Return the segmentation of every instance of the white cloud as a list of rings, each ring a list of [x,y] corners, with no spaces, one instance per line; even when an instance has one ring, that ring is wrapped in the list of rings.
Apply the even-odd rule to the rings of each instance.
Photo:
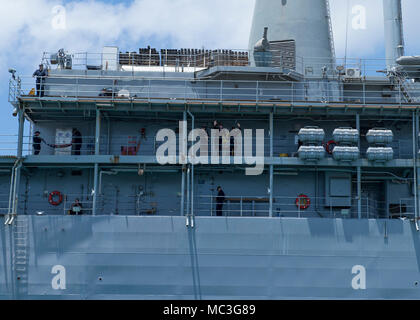
[[[0,67],[4,69],[9,66],[15,66],[22,70],[27,71],[38,63],[43,51],[54,52],[63,47],[71,51],[83,51],[100,52],[102,45],[119,45],[122,50],[136,50],[147,45],[175,47],[246,48],[250,29],[254,0],[136,0],[129,3],[112,4],[96,0],[84,1],[70,1],[65,3],[67,28],[63,30],[52,29],[51,22],[54,17],[52,10],[56,5],[64,5],[60,0],[16,0],[2,2],[2,11],[8,13],[3,15],[0,24]],[[367,30],[353,30],[350,26],[348,36],[348,57],[362,57],[371,56],[383,50],[383,25],[382,0],[349,0],[349,6],[362,5],[367,7]],[[333,23],[337,56],[342,58],[345,54],[346,32],[347,1],[339,0],[331,0]],[[404,0],[405,32],[409,51],[420,50],[417,38],[417,14],[420,4],[415,0]]]

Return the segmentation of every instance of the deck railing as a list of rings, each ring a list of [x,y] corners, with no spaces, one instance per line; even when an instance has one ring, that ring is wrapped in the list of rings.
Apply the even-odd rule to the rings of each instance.
[[[74,70],[82,70],[105,71],[122,68],[126,71],[136,72],[145,68],[153,68],[165,71],[186,72],[196,72],[211,67],[225,66],[229,67],[260,66],[275,68],[287,71],[293,71],[307,77],[318,76],[324,70],[329,76],[338,77],[347,70],[355,70],[361,77],[372,76],[385,73],[389,62],[385,59],[367,59],[346,57],[334,59],[322,57],[304,57],[296,56],[291,52],[275,49],[271,50],[269,56],[256,54],[251,50],[238,49],[222,50],[224,49],[208,50],[183,49],[175,53],[171,50],[167,50],[143,52],[120,52],[116,55],[105,53],[79,52],[66,54],[72,61],[64,59],[64,68],[68,67]],[[50,59],[56,53],[44,52],[42,62],[48,67],[54,69],[59,65],[57,59]],[[410,66],[410,69],[404,71],[409,76],[411,71],[417,74],[416,66]],[[343,67],[337,69],[337,66]]]
[[[133,135],[101,135],[100,142],[99,155],[138,156],[149,156],[156,157],[158,149],[165,142],[157,142],[154,134],[145,138],[134,133]],[[66,143],[56,143],[56,136],[43,135],[42,131],[40,136],[43,140],[40,145],[40,150],[37,155],[37,148],[33,141],[33,136],[24,135],[22,152],[24,156],[77,156],[87,156],[95,154],[95,136],[81,136],[82,143],[78,146],[70,140]],[[273,138],[273,154],[274,158],[283,157],[298,157],[298,147],[293,136],[289,138]],[[394,159],[413,159],[413,144],[411,139],[395,139],[390,146],[394,149]],[[0,156],[16,156],[18,147],[18,135],[0,135]],[[223,142],[228,144],[226,152],[220,149],[219,139],[216,139],[216,145],[212,144],[211,137],[211,132],[208,128],[208,155],[211,156],[213,150],[219,150],[221,158],[224,155],[235,157],[234,147],[229,137],[222,140]],[[251,145],[247,145],[243,139],[242,144],[242,156],[244,156],[244,149],[252,150],[252,155],[256,155],[255,132],[253,132],[253,141]],[[270,157],[270,137],[264,136],[264,157]],[[363,145],[360,154],[361,159],[366,158],[367,145]],[[188,142],[188,149],[192,146],[193,142]],[[332,155],[325,154],[327,158]],[[178,142],[180,136],[176,136]],[[266,134],[270,131],[266,129]]]
[[[181,216],[179,198],[175,201],[164,201],[160,198],[151,196],[149,192],[139,193],[131,195],[123,195],[116,185],[106,185],[103,194],[97,196],[97,210],[96,215],[147,216]],[[296,197],[274,196],[272,216],[276,218],[331,218],[358,219],[358,198],[347,198],[348,205],[334,203],[334,199],[329,199],[325,197],[309,197],[310,202],[298,202]],[[227,195],[226,194],[222,209],[218,212],[217,203],[217,195],[203,195],[195,196],[189,214],[201,217],[217,217],[219,213],[221,217],[247,217],[251,218],[270,217],[270,199],[268,195],[262,196]],[[30,193],[21,196],[18,208],[18,214],[39,215],[69,215],[76,200],[82,205],[81,210],[82,215],[93,215],[93,195],[68,193],[63,195],[62,202],[57,205],[49,204],[49,194],[34,194]],[[387,210],[386,202],[367,197],[361,197],[361,219],[415,219],[414,198],[401,198],[398,204],[390,204]],[[0,214],[8,214],[8,194],[0,194]],[[184,215],[188,214],[185,210]]]
[[[40,92],[36,92],[35,80],[31,77],[22,77],[18,87],[15,81],[10,81],[9,100],[15,104],[18,98],[27,97],[37,98],[48,101],[62,101],[69,102],[77,100],[114,101],[140,101],[157,102],[161,101],[186,102],[206,102],[210,101],[225,102],[243,102],[262,103],[289,102],[293,103],[302,102],[341,103],[358,104],[393,104],[416,103],[420,102],[420,83],[409,83],[408,81],[389,83],[378,80],[369,83],[358,81],[337,82],[326,79],[321,80],[289,81],[260,81],[177,79],[163,78],[122,77],[99,76],[62,76],[54,74],[46,78]],[[385,85],[388,89],[384,90]]]

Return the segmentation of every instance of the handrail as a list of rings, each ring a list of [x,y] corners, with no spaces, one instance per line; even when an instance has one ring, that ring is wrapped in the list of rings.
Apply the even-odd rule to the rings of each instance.
[[[179,207],[174,203],[162,204],[144,194],[128,195],[121,195],[118,191],[110,188],[105,195],[98,195],[98,215],[120,214],[124,216],[139,215],[179,216]],[[320,218],[316,211],[315,204],[318,200],[324,218],[345,218],[349,219],[357,217],[357,198],[350,198],[351,205],[348,209],[336,208],[331,204],[326,204],[327,197],[310,197],[311,203],[307,209],[301,209],[296,203],[297,196],[273,196],[274,218],[284,217],[297,218]],[[269,217],[269,195],[230,195],[225,189],[226,197],[222,210],[223,216],[228,217]],[[63,202],[58,206],[51,206],[43,193],[27,195],[31,202],[25,204],[26,213],[35,215],[39,212],[56,215],[67,214],[75,200],[79,198],[84,215],[91,215],[93,202],[92,197],[78,193],[66,193],[63,189]],[[362,197],[362,219],[401,219],[414,217],[414,198],[399,199],[399,207],[389,208],[390,214],[387,214],[386,202],[367,197]],[[216,203],[217,195],[194,195],[195,205],[195,217],[207,217],[216,216]],[[0,194],[0,215],[2,211],[3,203],[7,203],[7,194]],[[19,200],[19,212],[23,212],[23,203],[27,200]]]
[[[165,100],[198,101],[212,100],[221,102],[238,101],[269,102],[277,101],[306,102],[310,101],[328,103],[340,102],[377,103],[417,103],[420,99],[420,85],[405,86],[401,81],[394,84],[384,78],[386,82],[378,80],[369,82],[369,86],[365,85],[361,86],[361,82],[350,82],[342,84],[338,82],[326,82],[322,80],[308,80],[303,82],[285,81],[257,81],[235,80],[217,80],[153,78],[120,78],[116,77],[106,78],[96,76],[86,78],[75,76],[58,77],[52,75],[45,79],[44,88],[44,99],[80,99],[102,99],[115,101],[160,99]],[[34,80],[23,76],[19,93],[14,99],[28,97],[39,98],[28,94],[35,86]],[[390,85],[390,90],[385,93],[382,88],[386,84]],[[410,98],[409,102],[402,93],[409,92]],[[84,78],[87,81],[78,81]]]

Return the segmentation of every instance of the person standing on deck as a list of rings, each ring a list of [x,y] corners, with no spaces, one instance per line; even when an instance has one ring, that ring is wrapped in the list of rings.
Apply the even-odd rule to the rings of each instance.
[[[83,214],[82,210],[83,208],[82,204],[81,204],[79,199],[76,199],[74,203],[72,204],[70,209],[69,211],[69,215],[81,215]]]
[[[73,128],[72,135],[72,154],[75,155],[80,156],[81,154],[81,149],[83,141],[82,140],[82,136],[80,132],[75,128]]]
[[[40,64],[39,67],[40,68],[33,73],[33,77],[36,77],[36,91],[37,89],[36,95],[39,97],[44,97],[45,79],[47,76],[47,70],[45,70],[43,64]]]
[[[216,198],[216,216],[223,216],[223,205],[225,201],[225,194],[221,187],[220,186],[217,188],[218,194]]]
[[[41,143],[44,142],[45,144],[45,140],[44,139],[40,137],[40,131],[36,131],[34,134],[33,139],[33,145],[34,155],[39,155],[41,150]]]

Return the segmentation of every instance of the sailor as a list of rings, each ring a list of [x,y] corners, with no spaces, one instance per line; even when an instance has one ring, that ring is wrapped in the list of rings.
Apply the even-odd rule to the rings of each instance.
[[[79,199],[75,199],[75,202],[72,204],[70,209],[69,212],[70,215],[81,215],[83,214],[82,209],[83,208],[81,203]]]
[[[297,157],[299,156],[299,152],[300,148],[304,145],[303,143],[299,138],[298,142],[298,146],[297,151],[298,152],[294,153],[293,157]]]
[[[225,194],[221,187],[220,186],[217,188],[218,194],[216,198],[216,216],[223,216],[223,205],[225,201]]]
[[[223,125],[216,120],[213,125],[213,129],[216,130],[222,131],[223,129]],[[219,138],[219,146],[218,153],[220,157],[222,152],[223,148],[222,149],[223,142],[223,138],[221,135]]]
[[[78,128],[73,128],[72,135],[72,154],[75,155],[80,156],[81,154],[82,141],[82,137],[81,133],[76,129]]]
[[[44,139],[40,137],[40,131],[36,131],[34,134],[33,139],[33,145],[34,155],[39,155],[41,150],[41,143],[43,142],[45,143]]]
[[[36,87],[37,93],[36,93],[38,97],[42,97],[44,96],[45,80],[46,76],[47,78],[47,70],[45,70],[43,64],[40,64],[39,67],[40,68],[33,73],[33,77],[36,77]]]

